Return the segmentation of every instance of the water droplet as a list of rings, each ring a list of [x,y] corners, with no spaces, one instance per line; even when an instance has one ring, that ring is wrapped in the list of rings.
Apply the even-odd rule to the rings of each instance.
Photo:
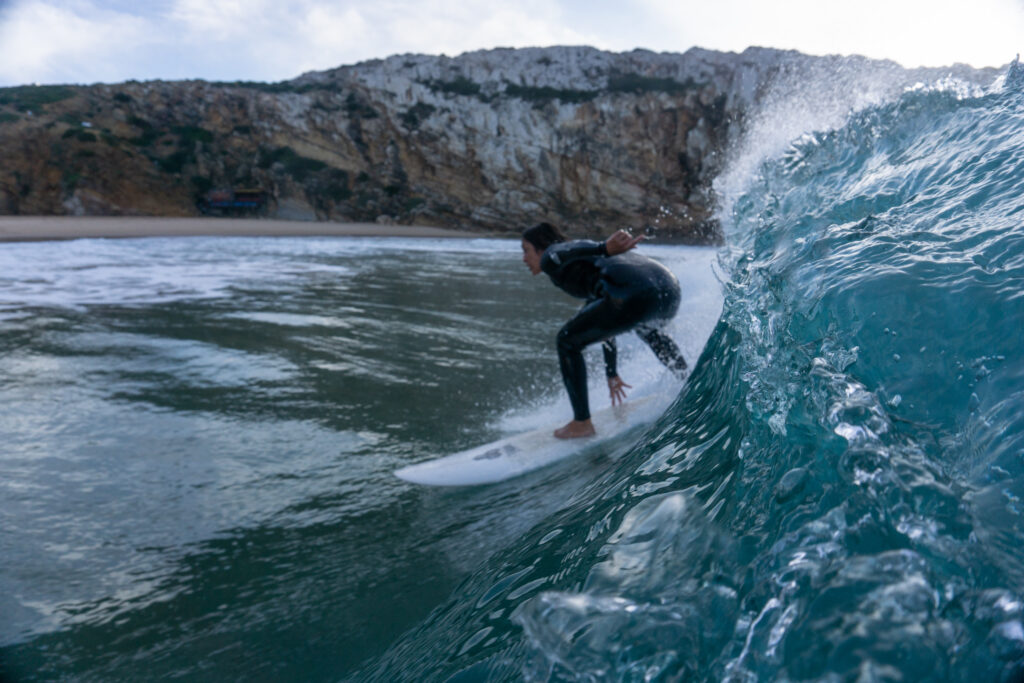
[[[785,474],[776,486],[775,491],[776,500],[781,503],[790,499],[795,495],[801,492],[808,478],[808,473],[806,469],[802,468],[794,468]]]
[[[1000,623],[993,628],[989,636],[989,644],[997,657],[1006,661],[1019,659],[1024,653],[1024,626],[1019,619]]]

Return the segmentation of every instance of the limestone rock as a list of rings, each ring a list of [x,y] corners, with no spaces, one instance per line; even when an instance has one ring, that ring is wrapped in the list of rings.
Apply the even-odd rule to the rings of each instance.
[[[684,54],[659,54],[640,50],[619,54],[581,47],[482,50],[453,58],[407,54],[305,75],[283,83],[131,82],[113,85],[0,88],[0,214],[196,215],[210,191],[246,189],[267,198],[257,209],[261,215],[302,220],[376,221],[382,216],[399,223],[475,229],[516,231],[541,220],[558,222],[575,234],[601,235],[623,226],[653,229],[660,235],[693,243],[716,242],[714,178],[722,170],[730,146],[751,128],[759,109],[787,98],[814,96],[841,111],[852,97],[895,91],[919,80],[952,75],[981,82],[995,73],[964,68],[907,71],[894,64],[857,58],[809,57],[792,52],[752,48],[740,54],[693,49]]]

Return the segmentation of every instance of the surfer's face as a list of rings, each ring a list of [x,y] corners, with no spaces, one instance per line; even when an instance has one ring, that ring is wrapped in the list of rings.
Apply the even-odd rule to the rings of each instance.
[[[539,274],[541,271],[540,263],[543,252],[539,250],[531,243],[524,239],[522,242],[523,257],[523,261],[527,266],[533,275]]]

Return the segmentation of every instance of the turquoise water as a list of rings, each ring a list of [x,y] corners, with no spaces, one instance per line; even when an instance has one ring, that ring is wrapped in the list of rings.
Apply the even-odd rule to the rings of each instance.
[[[31,679],[132,680],[146,678],[393,681],[576,680],[878,680],[1017,681],[1024,675],[1024,363],[1020,356],[1024,311],[1024,99],[1014,74],[985,92],[944,84],[857,108],[834,121],[809,120],[780,148],[741,147],[720,185],[728,246],[720,254],[725,294],[721,309],[706,279],[694,283],[674,331],[693,357],[704,338],[683,319],[689,310],[713,331],[689,382],[665,415],[634,441],[500,485],[462,490],[421,489],[397,481],[390,469],[556,417],[566,409],[557,380],[550,335],[574,307],[543,281],[526,277],[513,242],[365,242],[309,240],[198,240],[5,246],[0,338],[3,526],[0,566],[3,657],[7,670]],[[644,349],[630,341],[623,372],[646,388],[662,381]],[[681,276],[707,269],[708,252],[654,247]]]
[[[405,674],[442,679],[461,666],[464,680],[816,680],[883,680],[1016,681],[1024,677],[1024,528],[1020,517],[1024,483],[1024,364],[1020,356],[1024,308],[1024,99],[1012,84],[973,94],[954,87],[916,89],[893,101],[863,108],[832,129],[811,130],[722,187],[740,189],[725,199],[727,292],[724,313],[686,391],[647,436],[565,508],[539,525],[462,586],[462,594],[478,598],[453,601],[395,647],[373,671],[379,680]]]

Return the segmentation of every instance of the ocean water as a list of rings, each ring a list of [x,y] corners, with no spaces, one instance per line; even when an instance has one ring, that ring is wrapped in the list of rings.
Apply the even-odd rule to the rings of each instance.
[[[12,244],[0,246],[0,660],[4,680],[337,680],[352,674],[429,615],[487,558],[550,515],[633,441],[592,449],[583,458],[504,485],[457,491],[425,489],[398,480],[393,469],[572,416],[558,374],[553,335],[579,305],[542,278],[529,276],[517,240],[185,238]],[[721,315],[722,294],[714,273],[717,251],[653,245],[643,248],[680,273],[688,315],[677,320],[672,332],[693,361]],[[638,339],[622,341],[622,373],[639,396],[664,384],[664,372]],[[599,363],[594,363],[593,405],[607,404]]]
[[[599,681],[1017,681],[1024,678],[1024,428],[1024,94],[1013,70],[988,89],[944,82],[835,110],[780,106],[754,123],[719,182],[727,246],[717,252],[646,246],[684,277],[717,262],[725,303],[707,278],[695,282],[672,331],[697,360],[690,380],[664,415],[629,442],[500,485],[458,490],[422,489],[395,481],[391,468],[547,420],[565,409],[549,338],[574,305],[522,270],[514,242],[398,242],[299,240],[197,240],[4,246],[0,311],[2,550],[0,564],[3,663],[18,678],[104,680]],[[630,340],[622,373],[646,389],[662,381],[646,350]]]

